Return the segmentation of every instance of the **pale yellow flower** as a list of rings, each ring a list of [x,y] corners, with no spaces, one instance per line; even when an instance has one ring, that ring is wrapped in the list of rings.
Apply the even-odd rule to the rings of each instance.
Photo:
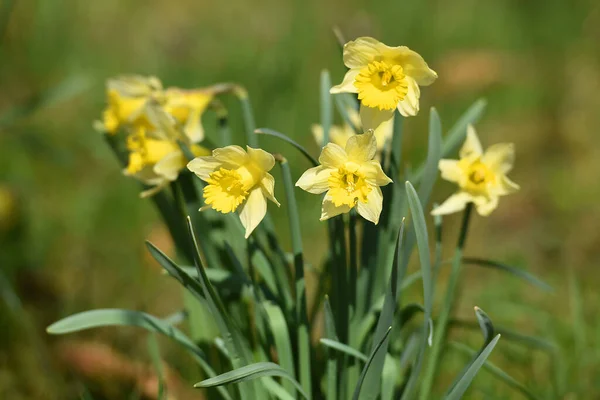
[[[153,188],[141,193],[143,198],[155,193],[171,182],[176,180],[180,171],[184,168],[188,161],[181,149],[178,140],[187,145],[191,152],[196,156],[210,155],[210,150],[196,144],[188,137],[180,133],[173,118],[157,106],[147,105],[144,112],[148,119],[150,128],[143,124],[139,124],[131,127],[126,144],[129,153],[128,164],[124,171],[126,175],[134,177]]]
[[[121,126],[128,125],[139,125],[147,128],[151,128],[150,123],[143,112],[149,99],[155,97],[159,97],[162,90],[162,83],[155,77],[144,77],[136,75],[124,76],[107,80],[107,108],[104,110],[102,122],[98,124],[102,130],[110,134],[116,133]]]
[[[360,113],[364,129],[375,129],[383,122],[390,119],[396,108],[405,117],[417,115],[419,108],[420,86],[427,86],[433,83],[437,78],[436,72],[430,69],[427,64],[420,55],[405,46],[393,47],[388,46],[370,37],[361,37],[344,45],[343,55],[344,63],[349,69],[344,78],[342,83],[332,88],[330,93],[357,93],[361,104]]]
[[[442,204],[432,211],[432,215],[442,215],[462,211],[469,202],[474,203],[478,213],[483,216],[487,216],[497,207],[499,197],[513,193],[519,189],[518,185],[509,179],[506,175],[513,167],[515,155],[513,145],[508,143],[494,144],[484,152],[474,128],[470,125],[467,130],[467,138],[459,153],[460,160],[441,159],[439,163],[442,178],[458,184],[460,190],[451,196]]]
[[[210,88],[193,90],[186,90],[175,88],[170,88],[165,91],[165,102],[164,109],[176,119],[183,127],[185,133],[193,142],[201,142],[204,138],[204,131],[201,121],[201,117],[210,104],[214,97],[215,91]]]
[[[344,148],[334,143],[328,143],[323,149],[319,158],[320,166],[309,169],[301,176],[295,185],[310,193],[319,194],[326,192],[322,205],[321,220],[325,220],[340,214],[348,212],[355,207],[360,215],[377,225],[382,208],[383,197],[380,186],[384,186],[393,181],[383,172],[379,162],[374,159],[377,149],[376,140],[373,133],[370,131],[363,134],[353,136],[348,139]]]
[[[336,125],[331,125],[329,132],[329,141],[343,147],[345,147],[347,140],[356,134],[355,128],[363,132],[359,114],[356,109],[349,107],[347,111],[348,116],[354,126],[354,127],[346,122],[342,126]],[[378,126],[379,127],[373,131],[377,144],[377,155],[379,156],[385,146],[391,142],[393,131],[393,118]],[[324,132],[322,125],[318,124],[314,124],[311,126],[313,137],[318,145],[322,145],[323,142]]]
[[[274,195],[274,177],[268,172],[274,167],[275,159],[271,154],[261,149],[255,149],[247,146],[247,151],[238,146],[233,145],[213,150],[212,156],[198,157],[188,163],[187,168],[208,184],[203,188],[203,196],[206,205],[202,209],[211,208],[222,213],[238,212],[241,221],[245,229],[245,237],[248,238],[252,232],[264,217],[267,209],[267,199],[280,206]]]

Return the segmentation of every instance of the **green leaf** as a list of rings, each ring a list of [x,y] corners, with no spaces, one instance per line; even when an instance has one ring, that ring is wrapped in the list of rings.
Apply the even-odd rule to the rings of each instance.
[[[423,281],[423,292],[425,311],[423,326],[423,332],[418,356],[401,399],[406,399],[411,398],[420,373],[423,359],[428,340],[429,322],[431,318],[433,295],[433,290],[431,272],[429,243],[425,219],[422,206],[417,194],[411,183],[406,181],[406,192],[414,226]]]
[[[333,114],[330,90],[331,86],[331,82],[330,75],[328,70],[322,70],[320,77],[320,96],[321,100],[320,104],[321,108],[321,123],[323,130],[323,141],[322,146],[325,146],[329,141],[330,131],[331,125],[332,127]]]
[[[394,356],[393,356],[388,353],[386,356],[383,369],[382,376],[381,400],[392,400],[393,398],[397,380],[400,375],[400,370]]]
[[[294,396],[281,385],[272,378],[270,377],[261,377],[261,381],[269,393],[270,393],[277,398],[281,400],[295,400],[295,396]],[[288,382],[286,379],[283,383]],[[294,393],[296,392],[291,392]]]
[[[292,382],[298,392],[306,399],[308,399],[307,395],[303,390],[301,386],[287,371],[277,364],[270,362],[259,362],[242,367],[225,373],[212,378],[207,379],[195,384],[194,387],[199,388],[211,387],[234,383],[239,383],[267,376],[281,377]]]
[[[148,350],[152,363],[157,375],[158,387],[157,400],[161,400],[165,399],[166,393],[166,388],[164,378],[164,370],[160,352],[159,344],[157,338],[155,334],[150,334],[148,337]]]
[[[333,351],[328,351],[327,370],[327,399],[337,399],[337,361]],[[328,297],[326,294],[324,300],[325,327],[324,329],[326,338],[337,341],[337,336],[335,326],[335,322]]]
[[[358,400],[360,395],[361,390],[364,379],[369,370],[370,366],[371,366],[376,355],[381,347],[387,340],[391,331],[392,327],[390,326],[387,330],[385,334],[381,339],[376,345],[372,351],[361,374],[359,378],[358,383],[354,391],[353,400]]]
[[[282,133],[276,131],[268,128],[260,128],[255,130],[255,134],[265,134],[271,136],[276,137],[290,144],[300,151],[313,166],[318,166],[319,162],[313,157],[310,154],[305,148],[292,139]]]
[[[344,121],[344,123],[352,127],[356,133],[361,133],[359,127],[355,125],[354,121],[350,117],[348,109],[352,109],[358,112],[358,103],[353,95],[346,93],[340,93],[332,95],[334,99],[337,111],[338,111]]]
[[[455,152],[465,140],[467,126],[475,124],[481,117],[487,105],[487,101],[484,99],[477,99],[467,110],[452,127],[445,136],[442,151],[442,157],[446,157]]]
[[[279,363],[291,376],[295,376],[295,371],[293,353],[287,323],[284,315],[281,309],[273,303],[268,302],[264,302],[263,305],[271,331],[273,335]],[[288,392],[293,393],[293,385],[288,381],[283,382],[283,386]]]
[[[426,208],[435,183],[439,174],[438,170],[438,166],[441,155],[442,138],[441,133],[441,123],[436,109],[432,107],[430,111],[428,147],[427,158],[423,168],[423,172],[420,181],[418,192],[418,196],[421,202],[422,207]]]
[[[499,333],[482,351],[460,378],[450,392],[445,398],[445,400],[460,400],[470,385],[474,378],[485,362],[496,345],[501,336]]]
[[[320,339],[320,343],[327,347],[341,352],[351,356],[365,362],[368,360],[367,356],[355,349],[338,341],[325,338]]]
[[[491,320],[488,316],[483,310],[478,307],[475,307],[474,310],[485,341],[485,345],[489,344],[493,339],[495,335],[495,330]]]
[[[530,400],[540,400],[537,396],[532,393],[521,383],[487,359],[483,365],[483,367],[495,377],[502,381],[509,386],[518,391]],[[462,353],[471,357],[477,357],[478,352],[461,343],[451,341],[449,344],[450,347]]]
[[[247,93],[245,89],[241,90],[237,90],[233,93],[235,93],[240,103],[242,110],[242,115],[244,123],[246,134],[246,140],[248,145],[254,148],[258,148],[258,142],[257,138],[254,134],[256,127],[251,103]]]
[[[521,269],[499,262],[485,259],[469,257],[463,258],[463,263],[467,264],[478,265],[478,266],[496,269],[503,271],[509,272],[511,274],[521,278],[535,286],[536,286],[546,291],[552,292],[554,289],[549,285],[533,275]]]

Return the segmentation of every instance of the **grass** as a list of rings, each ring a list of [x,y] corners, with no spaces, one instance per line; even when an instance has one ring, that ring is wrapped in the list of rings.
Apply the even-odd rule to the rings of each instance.
[[[557,369],[545,352],[501,341],[490,359],[500,367],[520,365],[510,373],[543,394],[555,385],[565,398],[595,398],[600,392],[595,378],[600,371],[598,307],[598,251],[600,208],[596,205],[600,192],[596,171],[600,169],[598,126],[600,55],[598,46],[600,11],[592,0],[531,2],[414,1],[394,4],[360,1],[235,3],[113,1],[93,2],[2,1],[0,21],[8,21],[0,42],[0,183],[18,199],[0,219],[0,262],[7,285],[3,286],[0,319],[9,328],[0,332],[0,398],[75,399],[83,382],[92,392],[111,397],[101,379],[93,379],[65,355],[64,345],[45,336],[44,327],[56,318],[85,309],[104,307],[131,308],[166,316],[182,302],[174,285],[161,277],[142,246],[146,237],[164,250],[167,236],[149,202],[137,199],[137,185],[122,176],[110,151],[90,126],[100,114],[104,101],[103,84],[107,77],[126,72],[158,75],[167,85],[198,86],[229,80],[246,86],[252,99],[258,126],[267,126],[289,135],[315,155],[318,149],[310,134],[310,125],[319,120],[319,81],[322,68],[330,69],[333,83],[339,83],[345,69],[331,28],[336,25],[347,38],[370,34],[390,44],[406,44],[420,52],[441,77],[436,84],[423,90],[422,110],[435,105],[441,116],[443,132],[474,99],[486,96],[489,108],[478,128],[484,144],[511,140],[517,147],[517,163],[513,176],[523,191],[502,201],[499,210],[487,219],[473,218],[466,256],[484,256],[528,268],[556,288],[552,295],[532,288],[518,280],[477,266],[463,268],[462,296],[457,305],[459,316],[471,316],[473,304],[485,309],[499,326],[512,326],[556,342],[560,349]],[[125,360],[149,361],[146,342],[132,330],[105,330],[76,337],[81,341],[106,342],[122,353]],[[404,160],[420,160],[426,151],[427,112],[405,122]],[[317,264],[325,249],[311,238],[326,227],[315,219],[302,221],[307,263]],[[483,372],[469,398],[510,398],[512,392]],[[179,372],[191,368],[170,345],[161,342],[161,353],[171,367]],[[443,387],[447,386],[465,361],[450,351],[444,361],[449,368]],[[318,216],[319,198],[297,191],[297,200],[307,212]],[[234,101],[224,100],[231,109],[234,138],[243,139],[240,111]],[[286,152],[294,178],[309,165],[295,152]],[[263,135],[259,140],[266,149],[280,152],[277,140]],[[458,227],[459,217],[453,217],[443,233],[452,236]],[[452,189],[443,185],[431,198],[441,201]],[[133,380],[121,384],[135,392]],[[449,268],[444,269],[439,279],[447,279]],[[473,347],[477,347],[478,332],[473,333]],[[277,196],[283,198],[283,186],[278,185]],[[206,126],[214,126],[214,119],[206,118]],[[194,372],[182,377],[193,382]],[[288,217],[279,212],[275,221]]]

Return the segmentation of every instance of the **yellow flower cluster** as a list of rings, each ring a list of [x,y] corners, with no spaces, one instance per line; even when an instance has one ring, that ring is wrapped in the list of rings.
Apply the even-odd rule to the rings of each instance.
[[[178,142],[183,142],[197,156],[210,154],[209,150],[197,144],[205,138],[201,122],[201,116],[211,103],[217,91],[215,87],[192,90],[173,88],[163,89],[161,81],[154,77],[124,76],[107,80],[107,106],[104,111],[102,121],[96,124],[99,129],[112,136],[122,129],[127,133],[126,145],[129,155],[128,164],[124,171],[125,175],[133,176],[152,188],[142,193],[144,197],[156,192],[172,181],[176,180],[179,173],[185,166],[187,162]]]

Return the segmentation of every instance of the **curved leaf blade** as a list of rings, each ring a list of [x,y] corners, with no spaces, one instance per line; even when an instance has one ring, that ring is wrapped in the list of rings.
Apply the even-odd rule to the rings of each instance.
[[[257,134],[263,134],[275,137],[280,139],[290,144],[302,153],[313,166],[318,166],[319,162],[313,157],[310,154],[305,148],[295,141],[282,133],[268,128],[260,128],[253,131]]]
[[[535,286],[536,286],[543,290],[550,292],[554,291],[553,287],[525,270],[508,265],[507,264],[491,260],[471,257],[466,257],[462,259],[464,264],[470,264],[488,268],[496,269],[507,272],[515,276],[519,277]]]

